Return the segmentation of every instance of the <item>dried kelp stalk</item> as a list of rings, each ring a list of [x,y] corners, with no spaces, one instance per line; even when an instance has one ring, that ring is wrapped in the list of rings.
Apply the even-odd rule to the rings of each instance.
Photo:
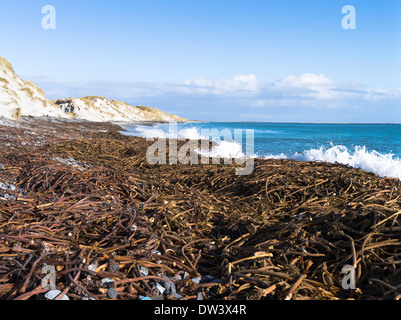
[[[151,142],[141,138],[124,136],[116,132],[96,133],[85,140],[74,140],[48,145],[25,154],[15,151],[3,155],[0,160],[4,167],[0,174],[3,184],[15,185],[15,190],[0,190],[8,194],[8,200],[0,202],[0,296],[4,299],[40,299],[47,290],[41,287],[41,269],[46,264],[56,267],[57,287],[73,299],[108,299],[112,298],[137,299],[141,296],[159,296],[168,299],[221,299],[400,299],[401,284],[398,267],[401,262],[400,183],[399,179],[382,179],[371,173],[337,164],[283,160],[256,160],[254,172],[248,176],[235,176],[235,165],[151,165],[146,162],[146,151]],[[345,265],[355,267],[356,289],[346,289],[343,282]],[[174,284],[173,291],[166,283]],[[160,285],[171,289],[160,290]]]

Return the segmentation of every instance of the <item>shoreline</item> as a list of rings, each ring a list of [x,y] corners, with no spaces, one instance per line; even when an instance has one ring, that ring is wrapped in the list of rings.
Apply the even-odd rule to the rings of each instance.
[[[315,161],[344,164],[377,174],[381,177],[401,178],[400,164],[401,166],[400,149],[393,150],[386,140],[379,144],[375,142],[370,144],[360,137],[356,138],[355,143],[338,139],[334,142],[325,138],[317,138],[321,143],[311,143],[315,140],[306,137],[301,139],[302,144],[298,144],[293,141],[288,141],[289,145],[284,148],[286,136],[282,133],[293,128],[282,128],[278,127],[266,128],[253,127],[251,123],[238,129],[235,123],[226,123],[210,123],[205,127],[201,124],[184,125],[180,127],[157,123],[157,126],[152,128],[141,125],[136,128],[134,124],[125,126],[126,131],[121,131],[121,133],[132,136],[138,136],[151,139],[158,138],[170,138],[176,136],[180,139],[192,139],[195,144],[197,140],[199,153],[206,155],[211,155],[230,158],[234,154],[239,160],[244,154],[253,158],[268,159],[292,159],[298,161]],[[223,144],[209,136],[209,130],[231,130],[231,134],[237,130],[245,131],[249,128],[257,131],[253,145],[248,143],[244,145],[242,141],[231,141],[227,144]],[[199,141],[207,139],[206,137],[212,138],[216,143],[209,149],[199,146]],[[277,133],[277,137],[270,147],[263,141],[268,141],[270,133]],[[284,145],[276,143],[281,139]],[[309,130],[308,127],[302,130]],[[303,143],[305,147],[301,148]],[[342,135],[346,135],[343,131]]]
[[[149,165],[144,157],[149,143],[145,138],[122,135],[117,124],[28,118],[18,123],[0,125],[2,136],[0,143],[4,151],[0,158],[0,211],[0,267],[8,272],[0,275],[0,299],[44,299],[45,292],[37,293],[41,268],[45,263],[56,267],[57,287],[73,300],[82,299],[85,295],[94,299],[138,299],[142,296],[167,300],[198,299],[200,294],[204,300],[246,299],[263,300],[305,299],[325,300],[398,298],[398,292],[382,285],[398,287],[397,277],[386,267],[396,263],[400,239],[397,234],[401,204],[401,181],[393,178],[381,178],[374,174],[343,165],[318,162],[255,159],[255,169],[252,175],[241,177],[234,175],[235,165]],[[343,276],[341,269],[347,265],[354,265],[358,270],[357,291],[341,288]],[[79,286],[69,284],[67,273],[76,278]],[[26,266],[13,276],[18,264]],[[175,289],[167,288],[166,283],[174,283]],[[111,295],[110,288],[114,288],[118,296]],[[108,281],[114,283],[112,287],[105,285]]]

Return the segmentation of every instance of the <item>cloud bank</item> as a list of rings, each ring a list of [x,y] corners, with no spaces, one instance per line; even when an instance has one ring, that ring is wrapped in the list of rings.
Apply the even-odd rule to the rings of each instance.
[[[366,110],[358,113],[369,119],[367,111],[371,112],[370,117],[374,119],[374,112],[383,113],[380,107],[388,106],[389,120],[381,120],[389,123],[397,113],[401,116],[401,88],[384,89],[380,88],[372,89],[362,84],[350,83],[338,83],[321,74],[309,74],[293,75],[271,82],[261,82],[255,74],[238,75],[230,79],[220,79],[214,80],[199,78],[176,83],[163,82],[157,83],[102,81],[68,82],[45,78],[34,78],[35,83],[42,87],[48,97],[52,99],[93,95],[104,96],[111,99],[124,101],[134,105],[145,104],[162,108],[167,112],[175,112],[182,116],[195,119],[197,114],[202,115],[201,120],[214,120],[213,116],[221,115],[221,119],[230,112],[230,121],[238,121],[250,119],[277,119],[271,121],[285,121],[285,115],[289,118],[300,118],[301,110],[306,114],[302,117],[306,119],[308,113],[315,118],[320,116],[321,121],[347,121],[347,119],[332,119],[334,113],[330,109],[353,110]],[[237,115],[236,119],[233,114]]]

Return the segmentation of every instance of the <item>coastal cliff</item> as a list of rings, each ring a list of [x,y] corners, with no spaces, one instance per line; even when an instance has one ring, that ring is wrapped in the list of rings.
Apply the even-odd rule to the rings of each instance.
[[[44,92],[32,82],[21,79],[14,71],[10,63],[0,56],[0,116],[1,116],[11,119],[17,119],[21,116],[25,115],[36,116],[46,116],[61,117],[66,116],[61,109],[46,98]]]
[[[173,121],[180,122],[188,120],[178,116],[169,114],[158,109],[144,106],[133,106],[123,102],[108,99],[104,97],[96,97],[90,96],[82,98],[76,98],[60,99],[52,101],[47,98],[43,90],[30,81],[25,81],[17,75],[9,62],[0,56],[0,117],[16,120],[22,116],[51,117],[57,117],[101,122],[112,121],[134,122],[137,121]]]
[[[126,122],[145,121],[173,121],[180,122],[188,120],[178,116],[169,114],[158,109],[144,106],[133,106],[121,101],[110,100],[103,97],[90,96],[82,98],[76,98],[60,99],[53,102],[65,113],[76,119],[83,119],[93,121],[122,121]]]

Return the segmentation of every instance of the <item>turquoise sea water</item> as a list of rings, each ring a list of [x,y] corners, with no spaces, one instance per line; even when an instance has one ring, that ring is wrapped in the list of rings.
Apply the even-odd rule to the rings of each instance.
[[[309,124],[275,123],[220,122],[204,122],[200,123],[177,123],[177,137],[197,139],[210,137],[205,136],[205,129],[230,130],[233,134],[233,140],[235,130],[242,130],[244,139],[242,146],[235,142],[229,143],[222,143],[214,155],[221,153],[221,157],[227,153],[238,154],[241,149],[243,154],[247,153],[245,138],[245,133],[247,129],[253,130],[254,138],[253,154],[248,155],[267,158],[285,158],[298,160],[338,162],[360,168],[367,171],[374,172],[382,176],[401,178],[401,125],[369,124]],[[172,130],[170,124],[160,124],[153,126],[135,126],[127,127],[129,134],[147,137],[171,137]]]

